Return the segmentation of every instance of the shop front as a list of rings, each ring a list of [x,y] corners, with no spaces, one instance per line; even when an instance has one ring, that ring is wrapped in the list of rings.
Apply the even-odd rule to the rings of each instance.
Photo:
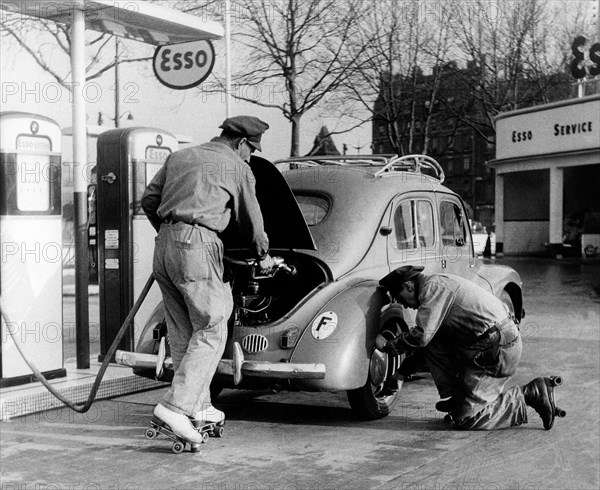
[[[536,254],[549,253],[553,256],[573,255],[577,256],[593,250],[594,245],[600,238],[599,220],[600,206],[600,94],[504,113],[496,117],[496,159],[490,163],[496,170],[495,194],[496,250],[498,254]]]

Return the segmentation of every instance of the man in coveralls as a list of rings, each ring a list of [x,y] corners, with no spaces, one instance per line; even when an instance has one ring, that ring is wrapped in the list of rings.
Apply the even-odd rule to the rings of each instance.
[[[193,443],[202,443],[202,437],[194,428],[192,419],[200,423],[224,421],[224,413],[212,407],[209,387],[224,350],[227,334],[227,322],[233,307],[231,288],[223,280],[223,245],[218,236],[233,217],[247,238],[263,274],[275,265],[268,253],[268,241],[255,191],[255,179],[247,163],[254,150],[261,150],[261,137],[269,126],[258,118],[250,116],[236,116],[223,121],[221,135],[204,144],[175,152],[169,157],[145,190],[141,205],[157,232],[153,262],[153,272],[162,292],[171,352],[175,372],[171,387],[161,402],[155,407],[154,416],[168,424],[175,434]]]
[[[459,429],[502,429],[527,423],[527,406],[533,407],[541,417],[546,431],[553,426],[555,415],[553,388],[553,378],[537,378],[522,387],[517,386],[502,392],[506,382],[515,373],[521,356],[522,344],[518,328],[504,303],[495,296],[468,280],[451,274],[424,274],[422,266],[405,266],[395,270],[379,281],[405,308],[417,309],[416,325],[388,342],[380,335],[375,344],[380,350],[395,355],[414,352],[419,348],[424,356],[442,400],[435,405],[438,410],[449,413]]]

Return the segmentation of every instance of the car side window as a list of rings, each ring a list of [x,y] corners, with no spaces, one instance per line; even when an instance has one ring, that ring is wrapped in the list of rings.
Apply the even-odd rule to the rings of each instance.
[[[394,248],[398,250],[416,249],[416,237],[412,210],[414,201],[404,201],[397,206],[394,213],[394,220],[393,218],[396,239]]]
[[[440,208],[440,216],[442,235],[442,245],[462,245],[466,243],[466,238],[464,220],[461,210],[457,204],[449,201],[442,201]]]
[[[394,212],[395,248],[397,250],[405,250],[416,249],[422,247],[432,247],[435,243],[435,237],[434,216],[432,204],[428,201],[424,200],[407,200],[398,204]]]
[[[434,245],[435,241],[435,233],[433,213],[433,209],[431,204],[429,201],[419,200],[417,203],[417,223],[419,243],[421,247],[430,247]]]

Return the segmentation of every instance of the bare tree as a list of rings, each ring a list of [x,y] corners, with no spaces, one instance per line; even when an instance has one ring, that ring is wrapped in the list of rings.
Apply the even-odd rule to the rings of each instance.
[[[48,73],[63,87],[70,90],[72,88],[68,81],[70,74],[69,70],[64,68],[60,71],[60,66],[69,66],[67,61],[70,55],[71,39],[68,25],[53,22],[48,20],[24,16],[20,14],[4,14],[0,20],[0,39],[5,43],[12,42],[31,57],[39,67]],[[132,63],[152,59],[148,57],[134,57],[125,55],[116,58],[113,37],[107,34],[88,33],[86,43],[88,47],[87,53],[86,82],[98,78],[106,72],[113,69],[117,63]],[[64,64],[57,61],[57,56],[65,60]]]
[[[380,0],[362,12],[361,21],[350,43],[349,54],[354,61],[352,75],[343,88],[348,95],[347,100],[357,105],[362,109],[356,116],[385,123],[386,135],[395,151],[403,154],[417,150],[427,152],[432,128],[431,121],[437,106],[437,96],[440,85],[440,79],[444,72],[441,68],[445,64],[450,46],[446,24],[440,23],[435,12],[425,13],[419,0],[400,1],[396,0]],[[416,140],[417,133],[424,134],[424,142]],[[425,69],[432,74],[425,74]]]
[[[560,4],[538,0],[517,0],[505,3],[492,0],[475,0],[467,3],[455,2],[452,34],[457,44],[456,58],[460,61],[455,75],[460,78],[463,92],[469,95],[474,110],[461,114],[462,121],[473,128],[483,137],[491,142],[495,131],[494,118],[500,112],[568,97],[569,91],[565,68],[564,54],[569,45],[556,46],[557,33],[572,15],[571,11],[566,15],[564,1]],[[574,7],[580,2],[568,2]],[[453,107],[446,107],[452,113]]]
[[[279,109],[290,122],[292,129],[290,155],[295,156],[299,154],[300,124],[302,116],[326,100],[345,80],[350,70],[343,55],[357,21],[357,13],[363,0],[241,0],[234,6],[241,21],[236,23],[236,30],[234,38],[243,52],[243,60],[238,71],[233,76],[234,84],[244,90],[233,90],[232,97],[262,106]]]

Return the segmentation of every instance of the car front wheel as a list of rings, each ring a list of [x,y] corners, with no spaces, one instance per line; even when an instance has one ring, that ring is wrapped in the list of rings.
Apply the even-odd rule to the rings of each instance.
[[[400,387],[397,382],[392,376],[397,371],[404,359],[405,355],[393,356],[373,348],[370,359],[368,378],[364,386],[347,392],[348,399],[351,407],[359,417],[369,420],[373,420],[387,416],[390,412],[398,397]],[[400,318],[391,318],[383,323],[380,334],[389,340],[396,337],[399,333],[407,328],[406,323]]]

